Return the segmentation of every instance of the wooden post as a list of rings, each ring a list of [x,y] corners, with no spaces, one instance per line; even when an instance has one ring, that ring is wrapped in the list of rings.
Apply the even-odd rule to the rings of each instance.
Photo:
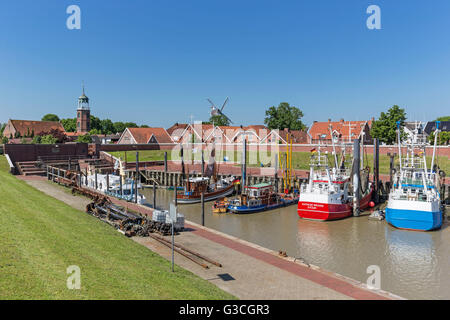
[[[175,181],[174,186],[174,201],[176,207],[177,205],[177,184]]]
[[[108,171],[106,179],[107,187],[107,192],[109,192],[109,173]]]
[[[153,184],[153,208],[156,209],[156,183],[154,179]]]
[[[58,184],[60,184],[60,178],[59,180],[60,176],[60,168],[58,168],[57,172],[58,180]]]
[[[139,164],[139,152],[136,152],[136,164],[135,181],[135,203],[139,202],[138,201],[138,190],[137,192],[138,186]]]
[[[360,182],[361,184],[360,177],[360,143],[359,139],[354,139],[353,148],[353,159],[354,163],[352,175],[353,177],[352,181],[353,187],[353,215],[355,216],[359,216],[360,212]]]
[[[201,197],[201,201],[202,217],[202,226],[205,226],[205,219],[204,204],[204,193],[202,190]]]
[[[95,170],[95,187],[96,191],[98,187],[97,180],[97,170]]]

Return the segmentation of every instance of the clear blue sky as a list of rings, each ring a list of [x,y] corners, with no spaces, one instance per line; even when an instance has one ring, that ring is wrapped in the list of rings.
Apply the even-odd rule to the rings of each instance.
[[[13,0],[0,2],[0,123],[10,119],[40,119],[45,113],[54,113],[63,118],[75,117],[77,98],[81,93],[81,81],[85,81],[87,94],[91,100],[91,113],[101,118],[167,127],[176,122],[188,122],[192,114],[195,120],[207,120],[209,115],[208,97],[220,105],[228,95],[231,101],[224,111],[237,124],[263,124],[265,109],[284,100],[300,108],[305,113],[304,122],[308,125],[315,120],[339,119],[356,120],[369,119],[395,103],[405,108],[410,120],[433,120],[438,116],[450,114],[450,0],[416,1],[311,0],[305,1],[219,0],[132,0],[82,0]],[[366,26],[366,9],[371,3],[381,6],[382,30],[369,30]],[[66,25],[66,8],[73,3],[79,5],[82,13],[81,30],[67,30]]]

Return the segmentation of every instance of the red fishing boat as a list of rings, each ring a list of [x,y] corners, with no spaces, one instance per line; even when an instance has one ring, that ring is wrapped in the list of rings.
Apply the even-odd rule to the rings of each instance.
[[[345,167],[343,158],[339,167],[333,141],[333,150],[335,162],[335,167],[330,168],[328,164],[328,156],[320,153],[320,144],[318,154],[315,151],[311,159],[309,179],[308,183],[301,186],[298,204],[298,214],[300,218],[325,221],[342,219],[353,215],[353,197],[350,193],[349,189],[350,181],[350,170]],[[367,180],[366,187],[361,197],[359,205],[361,211],[370,206],[369,205],[372,198],[373,188],[372,184]]]

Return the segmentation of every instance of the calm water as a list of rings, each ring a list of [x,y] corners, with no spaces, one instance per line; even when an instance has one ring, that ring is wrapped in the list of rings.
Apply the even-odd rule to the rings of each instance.
[[[447,220],[440,231],[430,232],[415,232],[399,230],[390,226],[384,221],[369,221],[367,215],[330,222],[318,222],[299,219],[294,206],[271,211],[245,215],[223,214],[213,214],[211,210],[212,202],[206,202],[205,207],[205,225],[209,227],[276,251],[281,250],[286,251],[289,256],[301,258],[307,262],[365,283],[369,276],[366,272],[368,265],[378,265],[381,270],[381,288],[406,298],[415,299],[450,299],[450,229]],[[201,224],[201,204],[179,205],[179,211],[185,214],[186,219]],[[173,200],[173,191],[157,190],[157,207],[168,208],[168,203]],[[149,201],[153,200],[152,189],[146,189],[144,193]]]

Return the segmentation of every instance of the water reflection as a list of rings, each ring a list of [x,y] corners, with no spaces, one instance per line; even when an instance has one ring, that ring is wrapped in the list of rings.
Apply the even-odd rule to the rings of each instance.
[[[367,220],[367,214],[360,217],[328,222],[311,221],[299,219],[294,206],[271,211],[245,215],[223,214],[213,214],[211,208],[212,203],[208,201],[205,205],[205,225],[209,227],[276,251],[283,250],[290,256],[301,258],[307,262],[363,282],[370,276],[366,272],[369,265],[378,265],[381,270],[381,288],[407,298],[426,299],[450,299],[450,229],[447,221],[442,230],[428,233],[406,231],[395,229],[384,222]],[[201,224],[201,204],[181,205],[179,211],[185,214],[187,219]],[[173,191],[157,190],[158,206],[167,207],[169,202],[173,200]],[[148,200],[153,199],[151,188],[144,193]]]

